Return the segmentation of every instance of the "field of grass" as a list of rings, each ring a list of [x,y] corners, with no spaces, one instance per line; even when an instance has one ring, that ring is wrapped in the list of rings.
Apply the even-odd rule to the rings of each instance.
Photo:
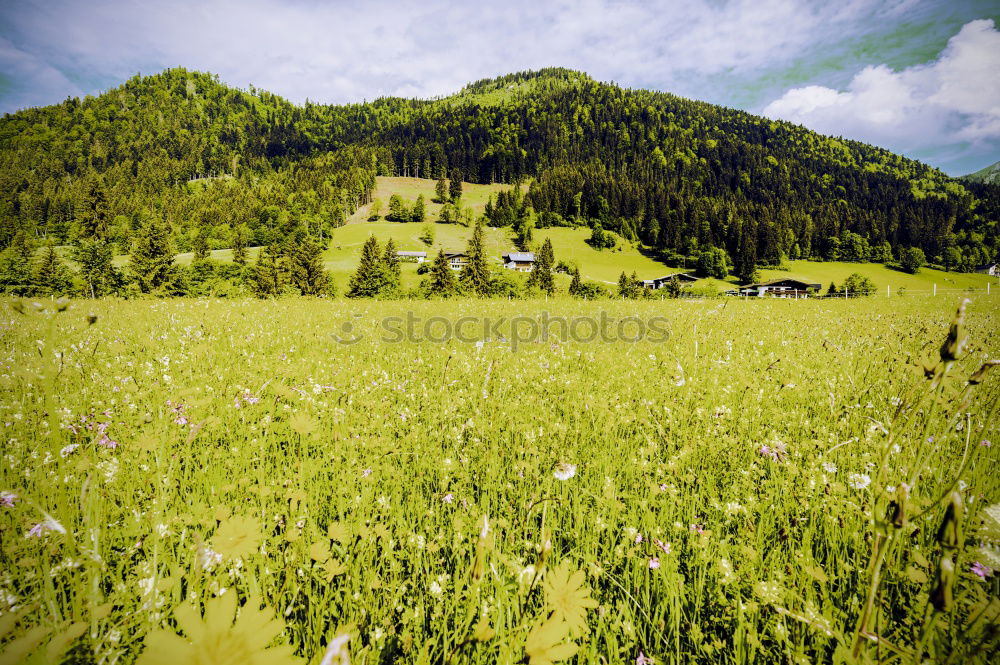
[[[790,261],[788,271],[768,270],[760,270],[762,280],[790,277],[802,278],[823,285],[824,293],[831,282],[835,282],[839,287],[847,276],[853,273],[863,274],[874,282],[880,295],[885,294],[888,286],[894,296],[900,288],[911,294],[918,293],[926,294],[931,293],[936,285],[939,293],[956,292],[970,288],[981,290],[986,288],[987,283],[991,283],[991,293],[1000,287],[1000,280],[982,274],[947,272],[926,268],[913,275],[878,264],[866,263]]]
[[[22,662],[162,663],[348,663],[502,663],[851,663],[996,662],[1000,585],[997,577],[1000,503],[1000,370],[966,381],[1000,350],[996,296],[976,298],[942,350],[959,298],[939,296],[855,301],[505,301],[391,302],[295,299],[99,301],[0,302],[0,417],[5,443],[0,475],[0,660]]]

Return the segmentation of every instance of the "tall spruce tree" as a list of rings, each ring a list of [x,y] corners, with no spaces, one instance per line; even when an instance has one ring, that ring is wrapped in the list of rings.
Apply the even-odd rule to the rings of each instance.
[[[32,284],[32,260],[35,249],[34,243],[29,235],[23,231],[17,231],[14,235],[10,244],[0,255],[0,288],[6,293],[17,295],[30,295],[34,288]]]
[[[582,287],[581,282],[581,278],[579,268],[573,268],[572,277],[568,290],[569,295],[576,297],[580,295]]]
[[[388,282],[388,287],[392,289],[398,289],[401,281],[401,265],[396,246],[392,238],[387,241],[383,255],[383,261]]]
[[[451,173],[449,187],[449,195],[452,202],[457,202],[461,197],[463,192],[462,189],[462,183],[463,175],[461,171],[457,169],[453,169]]]
[[[48,296],[68,294],[72,285],[72,279],[69,271],[55,250],[54,244],[50,241],[43,250],[41,255],[36,262],[33,277],[34,291],[39,295]]]
[[[443,175],[436,183],[435,192],[435,201],[442,204],[449,202],[448,185]]]
[[[490,275],[485,253],[483,223],[478,222],[467,245],[466,252],[468,256],[467,264],[463,267],[459,279],[467,292],[482,296],[490,295]]]
[[[351,298],[372,297],[379,295],[389,287],[390,281],[377,239],[372,234],[363,246],[358,266],[349,283],[349,288],[346,295]]]
[[[204,225],[200,225],[196,232],[193,242],[193,261],[203,261],[208,259],[210,255],[210,251],[208,241],[208,237],[209,229]]]
[[[552,271],[555,260],[554,253],[550,239],[547,237],[536,257],[535,264],[527,282],[528,287],[537,287],[542,291],[550,295],[554,293],[555,289],[554,279]]]
[[[256,296],[263,298],[277,297],[283,293],[289,279],[288,261],[278,244],[272,243],[261,249],[250,275],[250,286]]]
[[[249,242],[250,230],[245,224],[241,224],[236,227],[233,237],[233,246],[232,250],[233,256],[233,262],[238,265],[242,266],[246,265],[248,253],[247,251]]]
[[[322,295],[330,293],[332,289],[330,278],[323,266],[322,259],[323,245],[306,235],[296,246],[289,257],[291,282],[304,295]]]
[[[150,293],[171,281],[173,269],[174,250],[168,223],[156,217],[150,217],[139,235],[132,252],[129,267],[142,293]]]
[[[429,275],[429,279],[427,283],[427,289],[428,295],[443,297],[448,297],[454,295],[457,290],[457,281],[453,272],[450,267],[448,260],[444,255],[443,250],[440,250],[435,258]]]
[[[110,294],[121,287],[122,278],[113,264],[113,244],[103,239],[79,240],[73,251],[72,257],[78,264],[80,268],[80,275],[84,282],[83,287],[84,295],[95,298]]]

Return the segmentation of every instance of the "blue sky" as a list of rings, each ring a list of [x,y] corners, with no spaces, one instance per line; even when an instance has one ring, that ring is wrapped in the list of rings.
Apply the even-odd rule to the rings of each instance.
[[[134,75],[179,66],[218,73],[224,82],[241,87],[253,84],[299,102],[344,103],[390,95],[426,97],[447,94],[476,79],[545,66],[566,66],[624,86],[656,89],[796,122],[825,133],[867,141],[925,161],[957,175],[1000,161],[1000,8],[995,1],[937,2],[914,0],[811,2],[800,0],[675,1],[591,0],[576,1],[512,0],[502,3],[425,0],[418,2],[320,2],[304,0],[114,0],[0,0],[0,113],[60,101],[66,97],[100,93]]]

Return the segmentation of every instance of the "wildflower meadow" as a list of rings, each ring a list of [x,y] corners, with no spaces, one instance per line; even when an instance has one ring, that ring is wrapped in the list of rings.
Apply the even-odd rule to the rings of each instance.
[[[0,304],[0,426],[4,439],[0,479],[0,663],[207,664],[548,663],[990,663],[1000,657],[1000,431],[999,309],[995,295],[965,303],[941,298],[842,300],[499,301],[179,300],[94,301],[8,300]],[[658,324],[664,334],[590,338],[511,324],[544,316]],[[406,313],[433,321],[419,336],[392,335],[386,320]],[[440,332],[461,318],[492,321],[489,334],[471,324],[464,338]]]

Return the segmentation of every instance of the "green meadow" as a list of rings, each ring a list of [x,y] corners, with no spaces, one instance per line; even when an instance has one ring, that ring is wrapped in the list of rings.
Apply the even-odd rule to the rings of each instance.
[[[956,320],[957,296],[836,300],[505,301],[175,300],[5,301],[0,306],[0,420],[5,442],[0,478],[2,552],[3,662],[158,663],[821,663],[989,663],[997,657],[1000,478],[998,473],[1000,374],[985,363],[999,356],[997,295],[979,295]],[[410,228],[359,224],[340,230],[358,243],[368,228]]]
[[[427,251],[429,259],[438,251],[463,251],[472,232],[471,228],[458,224],[437,223],[442,205],[432,202],[436,180],[379,176],[374,197],[381,199],[384,214],[391,196],[396,193],[411,205],[421,193],[427,202],[427,220],[434,230],[435,240],[429,245],[420,240],[426,224],[379,221],[369,222],[370,205],[363,206],[341,227],[334,230],[324,257],[324,265],[342,294],[358,262],[362,245],[373,234],[383,243],[391,238],[399,250]],[[914,275],[873,263],[789,261],[787,270],[760,269],[761,280],[794,277],[822,284],[824,292],[831,282],[840,285],[852,272],[861,274],[873,280],[879,295],[885,295],[888,286],[892,295],[932,293],[935,285],[941,293],[955,293],[969,289],[982,290],[990,283],[992,291],[1000,286],[1000,280],[979,274],[948,272],[927,268]],[[655,258],[652,252],[620,238],[615,249],[596,250],[586,243],[591,233],[588,228],[564,228],[552,227],[535,230],[535,243],[539,245],[547,238],[551,239],[557,259],[579,267],[583,278],[614,286],[623,271],[630,276],[633,271],[641,280],[681,271],[694,271],[691,265],[670,265]],[[510,187],[506,185],[480,185],[464,183],[462,205],[471,207],[477,216],[481,215],[490,196]],[[509,228],[486,228],[486,247],[499,268],[501,254],[516,250],[513,231]],[[416,287],[420,281],[415,264],[402,264],[402,288]],[[737,287],[735,278],[726,281],[707,278],[698,283],[709,290],[725,291]],[[210,253],[214,261],[231,262],[232,250],[216,250]],[[176,263],[190,265],[192,253],[177,254]],[[249,260],[254,261],[260,248],[249,248]],[[118,265],[124,265],[128,258],[118,257]]]

